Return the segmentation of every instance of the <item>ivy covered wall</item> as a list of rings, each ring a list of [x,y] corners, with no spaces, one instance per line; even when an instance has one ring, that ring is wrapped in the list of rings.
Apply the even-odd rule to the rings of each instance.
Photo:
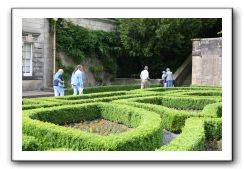
[[[69,80],[72,72],[76,65],[80,64],[87,59],[91,59],[98,60],[98,64],[88,66],[89,71],[93,73],[97,82],[102,83],[103,81],[102,72],[105,72],[111,75],[111,77],[115,77],[117,72],[116,55],[117,57],[120,50],[118,46],[118,37],[115,32],[108,32],[97,30],[93,30],[82,27],[64,19],[60,19],[56,22],[56,36],[57,52],[65,53],[66,56],[73,60],[74,64],[65,65],[60,58],[57,58],[57,66],[64,68],[64,77]],[[50,20],[53,26],[55,23],[53,20]]]

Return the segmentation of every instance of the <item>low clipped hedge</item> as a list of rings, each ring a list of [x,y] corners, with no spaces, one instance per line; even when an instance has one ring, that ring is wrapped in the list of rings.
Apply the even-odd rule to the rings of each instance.
[[[94,99],[108,97],[117,96],[115,97],[125,95],[128,93],[125,91],[117,91],[115,92],[110,92],[94,93],[89,94],[75,95],[62,96],[56,97],[45,97],[37,99],[39,102],[48,101],[54,102],[67,101],[74,101],[90,99]]]
[[[45,108],[58,106],[67,105],[82,104],[86,103],[99,102],[110,102],[115,100],[131,98],[136,97],[140,97],[149,95],[153,95],[154,94],[148,93],[144,93],[132,94],[128,93],[124,95],[123,94],[119,95],[113,95],[105,97],[89,98],[85,99],[81,99],[71,100],[65,99],[47,98],[43,98],[39,99],[40,104],[27,104],[22,106],[22,110],[26,110],[40,108]],[[77,98],[81,98],[81,96],[77,96]],[[154,95],[157,95],[156,92]],[[65,96],[68,97],[70,96]],[[72,96],[71,98],[73,98]]]
[[[115,102],[119,102],[118,103],[127,105],[144,109],[155,112],[155,113],[159,114],[162,120],[162,126],[163,128],[175,133],[179,133],[181,132],[181,128],[183,127],[187,118],[196,116],[197,117],[201,116],[203,114],[194,112],[180,111],[175,109],[164,107],[166,106],[154,105],[150,104],[133,102],[129,102],[125,100],[120,100]]]
[[[38,141],[35,137],[31,136],[23,135],[22,138],[22,151],[35,151],[39,150],[40,146],[39,142]]]
[[[113,103],[91,103],[80,105],[64,106],[41,109],[27,110],[23,112],[23,133],[36,138],[41,144],[40,150],[47,150],[61,148],[70,149],[80,151],[80,150],[95,151],[105,150],[112,151],[151,151],[160,146],[162,139],[162,129],[160,116],[156,113],[137,108],[124,105],[120,105]],[[66,122],[73,122],[81,120],[91,120],[100,117],[102,117],[108,120],[124,124],[134,128],[133,130],[124,133],[116,134],[112,134],[108,136],[101,136],[96,134],[84,132],[79,130],[64,127],[56,124],[62,124]]]
[[[206,139],[210,140],[214,140],[214,139],[218,140],[222,139],[222,118],[207,118],[205,119],[205,123],[204,127],[205,131]]]
[[[180,133],[182,128],[185,124],[185,120],[189,118],[190,117],[204,117],[208,118],[213,117],[218,117],[218,107],[220,107],[221,103],[215,103],[207,105],[201,112],[197,112],[185,111],[175,109],[166,107],[165,106],[157,105],[143,103],[133,102],[137,99],[126,99],[122,100],[114,101],[121,104],[123,104],[136,107],[145,109],[159,114],[162,119],[162,127],[172,132],[179,133]]]
[[[196,96],[222,96],[222,91],[216,90],[209,90],[205,91],[206,90],[202,91],[189,91],[182,93],[183,95]]]
[[[157,150],[162,151],[202,151],[205,149],[204,146],[205,139],[204,124],[204,120],[203,118],[199,118],[193,117],[188,119],[187,118],[184,128],[182,129],[182,133],[174,140],[167,145],[163,146],[159,149]]]
[[[140,84],[131,84],[129,85],[115,85],[101,86],[85,87],[83,91],[83,92],[87,94],[91,93],[108,92],[117,91],[121,91],[123,90],[128,91],[136,89],[139,89],[141,87]],[[71,95],[73,94],[73,90],[71,87],[70,89],[66,89],[65,92],[67,95]],[[149,86],[151,87],[149,88],[158,87],[161,85],[157,84],[153,84]]]
[[[218,117],[222,117],[222,102],[218,102],[216,103],[210,104],[205,106],[203,110],[203,113],[205,117],[211,117],[215,118]]]
[[[72,149],[64,148],[53,148],[51,149],[47,150],[49,151],[72,151]]]
[[[207,87],[201,86],[196,86],[192,87],[158,87],[148,88],[144,90],[147,91],[152,91],[157,92],[172,91],[182,90],[189,91],[203,91],[212,90],[221,91],[222,88],[218,87],[208,86]]]
[[[36,148],[24,148],[28,151],[40,150],[51,151],[79,151],[83,150],[92,151],[151,151],[156,149],[163,151],[195,151],[204,150],[204,140],[217,140],[222,139],[222,92],[220,87],[202,87],[197,86],[189,87],[176,87],[170,88],[158,87],[145,89],[141,90],[139,85],[122,85],[120,86],[109,86],[90,89],[91,93],[76,96],[52,97],[48,97],[32,99],[23,99],[23,134],[29,138],[29,142],[38,143]],[[75,122],[81,120],[92,120],[100,117],[116,122],[124,124],[135,129],[128,132],[106,136],[83,132],[82,131],[64,127],[58,125],[67,122]],[[168,145],[160,147],[163,138],[162,129],[166,129],[175,133],[182,133]],[[28,147],[27,141],[23,142],[23,146]]]
[[[167,107],[176,109],[181,110],[201,110],[208,104],[214,103],[219,101],[219,99],[211,98],[200,98],[196,97],[192,98],[186,97],[179,97],[161,96],[145,96],[147,97],[142,97],[138,98],[128,99],[128,101],[151,104],[160,105]]]

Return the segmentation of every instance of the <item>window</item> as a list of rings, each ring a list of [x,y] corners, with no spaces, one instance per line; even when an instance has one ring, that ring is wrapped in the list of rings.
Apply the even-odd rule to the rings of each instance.
[[[30,43],[24,43],[24,44],[22,48],[22,72],[23,76],[32,76],[32,44]]]

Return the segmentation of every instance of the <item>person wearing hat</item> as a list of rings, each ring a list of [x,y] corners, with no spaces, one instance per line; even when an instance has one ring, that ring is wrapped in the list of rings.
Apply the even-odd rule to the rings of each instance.
[[[166,87],[167,86],[166,79],[167,75],[166,77],[166,72],[164,71],[162,71],[162,86]]]
[[[143,89],[149,87],[149,83],[148,80],[149,82],[149,77],[148,66],[145,66],[143,71],[142,71],[140,75],[141,81],[141,89]]]
[[[62,70],[64,69],[59,69],[58,71],[54,76],[53,85],[54,91],[54,95],[57,96],[64,96],[64,82],[63,77],[62,75],[64,71]]]

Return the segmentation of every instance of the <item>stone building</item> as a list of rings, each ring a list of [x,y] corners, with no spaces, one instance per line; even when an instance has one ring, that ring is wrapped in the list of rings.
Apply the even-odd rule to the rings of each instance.
[[[195,85],[202,85],[217,86],[221,86],[222,84],[222,38],[205,38],[203,39],[192,39],[193,48],[192,49],[192,84]]]
[[[96,30],[101,30],[109,32],[112,31],[116,30],[117,26],[117,24],[116,20],[112,19],[102,18],[67,18],[67,20],[71,21],[73,23],[86,28]]]
[[[27,18],[22,20],[22,91],[33,90],[39,90],[50,86],[52,81],[52,69],[53,65],[52,58],[52,47],[50,44],[49,23],[47,19],[39,18]]]
[[[53,35],[50,31],[50,27],[48,19],[44,18],[26,18],[22,20],[22,90],[25,91],[40,90],[52,87],[53,71],[54,68],[53,63]],[[90,18],[86,19],[84,18],[66,18],[75,24],[91,29],[97,30],[110,31],[114,31],[116,28],[116,21],[113,19],[98,18],[100,19]]]

